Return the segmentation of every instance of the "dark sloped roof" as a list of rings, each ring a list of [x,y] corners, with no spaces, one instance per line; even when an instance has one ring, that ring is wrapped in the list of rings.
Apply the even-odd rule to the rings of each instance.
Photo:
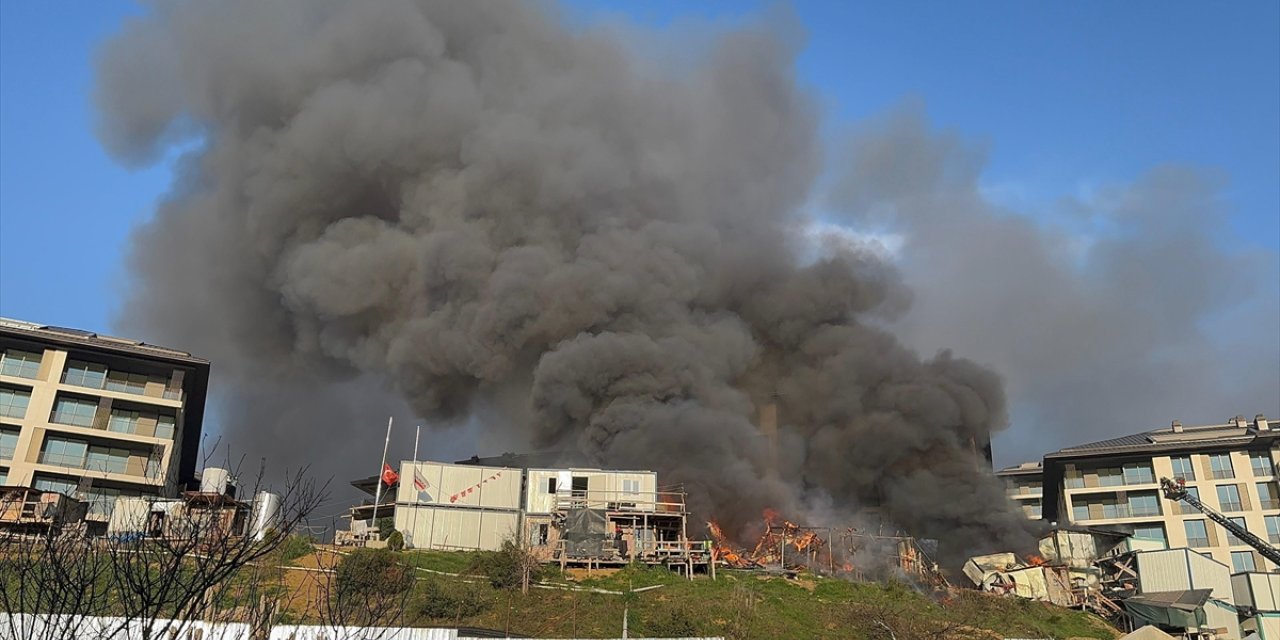
[[[1258,432],[1248,427],[1240,427],[1233,423],[1228,424],[1185,427],[1180,433],[1169,428],[1152,430],[1115,438],[1063,448],[1045,457],[1072,457],[1135,451],[1164,451],[1188,448],[1199,449],[1222,446],[1234,446],[1248,443],[1267,432]]]
[[[74,345],[168,360],[196,365],[209,365],[208,361],[184,351],[145,343],[141,341],[105,335],[85,330],[46,325],[8,318],[0,317],[0,332],[19,338],[24,337],[34,340],[43,341],[66,345]]]

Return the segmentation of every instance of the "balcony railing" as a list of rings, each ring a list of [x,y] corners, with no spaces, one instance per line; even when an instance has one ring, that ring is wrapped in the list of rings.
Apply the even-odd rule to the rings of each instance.
[[[16,447],[0,447],[0,459],[12,459],[16,452]]]
[[[1193,548],[1197,548],[1210,547],[1208,538],[1197,538],[1188,537],[1188,546]]]
[[[1262,499],[1259,503],[1259,508],[1264,509],[1280,509],[1280,499]]]
[[[82,457],[68,454],[52,454],[42,452],[39,458],[40,463],[80,470],[101,471],[120,474],[135,475],[128,472],[128,461],[115,459],[104,464],[98,461],[92,461],[86,456]]]

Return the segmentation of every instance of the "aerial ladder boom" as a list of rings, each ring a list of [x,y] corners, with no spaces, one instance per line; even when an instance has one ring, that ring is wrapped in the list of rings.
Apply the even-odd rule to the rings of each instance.
[[[1161,488],[1166,499],[1174,501],[1184,501],[1203,513],[1212,520],[1228,530],[1233,535],[1256,550],[1267,559],[1276,565],[1280,565],[1280,551],[1259,537],[1215,510],[1203,504],[1198,498],[1187,491],[1184,480],[1180,478],[1175,480],[1166,477],[1161,479]]]

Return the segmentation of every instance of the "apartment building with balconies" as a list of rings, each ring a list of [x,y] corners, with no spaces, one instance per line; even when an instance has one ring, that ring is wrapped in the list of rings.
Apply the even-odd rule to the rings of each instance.
[[[1161,540],[1169,548],[1188,547],[1232,567],[1234,572],[1280,570],[1228,531],[1185,503],[1165,500],[1158,485],[1162,477],[1183,478],[1190,493],[1259,537],[1280,545],[1280,490],[1276,470],[1280,435],[1261,414],[1252,421],[1237,417],[1224,424],[1185,426],[1175,420],[1170,427],[1067,448],[1046,455],[1043,462],[1043,518],[1049,521],[1088,525],[1124,525],[1133,528],[1135,537]]]
[[[1010,467],[1007,467],[996,472],[996,476],[1000,478],[1006,488],[1006,493],[1022,510],[1029,519],[1038,520],[1042,518],[1043,490],[1043,470],[1041,462],[1028,462]]]
[[[195,473],[210,363],[185,352],[99,334],[0,318],[0,486],[21,486],[63,493],[89,503],[89,522],[105,525],[117,496],[174,495]]]

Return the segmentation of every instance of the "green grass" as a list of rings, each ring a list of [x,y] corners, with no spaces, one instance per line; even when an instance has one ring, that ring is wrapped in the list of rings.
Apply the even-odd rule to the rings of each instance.
[[[716,582],[702,577],[691,582],[665,569],[640,566],[572,583],[581,587],[620,591],[662,584],[658,589],[621,596],[580,591],[533,589],[529,594],[491,589],[487,584],[467,585],[447,576],[424,575],[424,581],[434,581],[431,594],[450,593],[477,602],[474,616],[433,619],[419,616],[409,624],[458,624],[504,630],[533,637],[619,637],[624,607],[629,608],[629,625],[634,636],[656,635],[675,630],[694,630],[701,635],[719,635],[731,639],[788,637],[821,639],[885,637],[875,621],[889,624],[900,639],[930,635],[939,630],[952,629],[944,638],[983,637],[985,630],[1006,637],[1086,637],[1110,639],[1119,635],[1097,617],[1040,603],[958,590],[946,597],[932,597],[904,584],[854,583],[839,579],[805,576],[796,581],[739,571],[721,571]],[[473,562],[475,553],[426,552],[402,553],[403,560],[412,565],[452,573],[464,572]],[[565,583],[555,576],[547,582]]]
[[[400,553],[403,562],[412,566],[447,573],[463,573],[473,565],[478,555],[476,552],[453,552],[445,551],[413,550]]]

